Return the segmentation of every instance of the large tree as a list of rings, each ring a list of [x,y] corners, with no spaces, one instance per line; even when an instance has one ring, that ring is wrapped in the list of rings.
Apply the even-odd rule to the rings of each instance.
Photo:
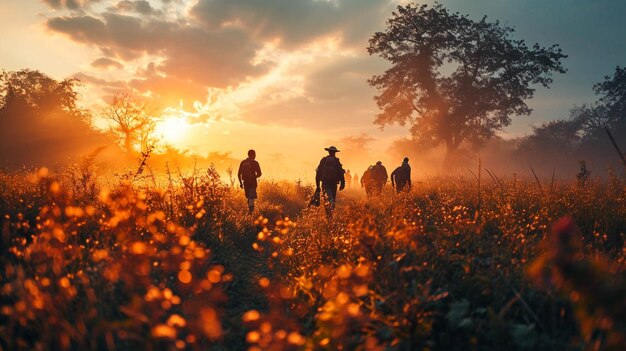
[[[91,129],[89,112],[79,106],[76,88],[78,81],[71,78],[58,81],[37,70],[21,70],[19,71],[0,71],[0,167],[17,167],[23,165],[45,165],[50,166],[67,161],[68,157],[74,157],[107,143],[102,136]]]
[[[596,159],[602,156],[610,155],[610,159],[617,160],[614,156],[614,147],[607,134],[608,130],[622,152],[626,149],[624,143],[626,136],[626,69],[618,66],[612,76],[605,76],[603,81],[594,85],[594,90],[599,99],[594,103],[576,107],[571,111],[570,120],[579,126],[581,137],[580,156],[587,159]]]
[[[626,68],[621,68],[619,65],[612,76],[605,76],[603,81],[594,85],[594,92],[599,96],[598,100],[594,104],[575,107],[571,112],[571,119],[581,125],[586,140],[591,141],[595,139],[605,139],[606,135],[604,129],[607,128],[620,139],[626,137]]]
[[[69,78],[61,81],[57,81],[41,72],[34,70],[25,70],[8,72],[4,71],[0,72],[0,112],[4,115],[7,111],[15,106],[22,106],[31,112],[27,114],[23,114],[22,118],[41,118],[41,115],[61,114],[82,120],[88,119],[88,113],[77,105],[78,94],[75,89],[78,82],[77,79]]]
[[[395,123],[402,125],[410,124],[412,136],[425,148],[444,144],[447,149],[446,164],[450,163],[455,153],[463,144],[478,145],[495,135],[496,131],[510,124],[512,115],[529,115],[531,110],[524,101],[533,97],[534,89],[530,86],[537,83],[547,88],[552,82],[551,76],[553,72],[565,73],[561,61],[565,56],[557,45],[543,47],[537,44],[529,48],[524,41],[511,39],[514,29],[489,21],[485,17],[477,21],[466,16],[451,12],[440,5],[433,6],[409,4],[405,6],[399,6],[388,21],[385,32],[378,32],[370,39],[368,50],[370,55],[378,55],[391,62],[392,66],[382,74],[371,78],[368,83],[379,90],[375,99],[381,111],[374,122],[382,126]]]
[[[133,152],[137,144],[143,150],[148,147],[151,142],[150,135],[154,129],[155,125],[153,114],[156,111],[146,103],[139,100],[126,93],[119,93],[113,96],[101,112],[101,117],[105,119],[109,124],[111,132],[116,135],[127,152]]]

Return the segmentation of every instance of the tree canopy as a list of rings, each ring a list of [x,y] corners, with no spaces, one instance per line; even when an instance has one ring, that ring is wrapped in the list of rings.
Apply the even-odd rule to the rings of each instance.
[[[89,113],[77,104],[78,94],[76,90],[77,80],[71,78],[58,81],[36,70],[23,70],[19,71],[0,71],[0,165],[13,167],[24,165],[52,165],[65,160],[72,155],[76,156],[104,144],[105,140],[91,129]]]
[[[388,21],[386,31],[375,33],[369,42],[368,51],[370,55],[379,55],[393,65],[382,74],[373,76],[368,82],[379,91],[375,99],[380,111],[374,122],[382,126],[389,124],[410,125],[411,134],[422,146],[429,147],[445,144],[448,152],[447,161],[465,143],[477,145],[494,136],[495,132],[510,124],[512,115],[529,115],[531,110],[524,100],[532,98],[535,90],[532,85],[548,87],[552,82],[552,74],[566,72],[560,61],[565,57],[558,45],[543,47],[538,44],[529,47],[524,40],[515,40],[510,37],[514,29],[489,21],[484,17],[480,20],[472,20],[468,16],[450,12],[440,4],[434,6],[409,4],[405,6],[399,6]]]
[[[19,106],[26,109],[30,110],[31,113],[23,114],[23,118],[38,118],[42,114],[64,114],[73,117],[83,119],[88,116],[86,111],[77,106],[77,101],[78,95],[75,89],[78,82],[76,79],[70,78],[61,81],[57,81],[41,72],[34,70],[22,70],[20,71],[6,72],[4,71],[0,73],[0,113],[6,114],[9,109]]]
[[[135,144],[139,144],[141,150],[146,149],[150,143],[150,133],[154,130],[155,124],[152,114],[156,111],[154,108],[148,106],[148,104],[137,99],[126,93],[118,93],[113,97],[101,111],[101,117],[109,122],[110,129],[117,138],[121,141],[122,145],[127,152],[133,152],[135,149]]]

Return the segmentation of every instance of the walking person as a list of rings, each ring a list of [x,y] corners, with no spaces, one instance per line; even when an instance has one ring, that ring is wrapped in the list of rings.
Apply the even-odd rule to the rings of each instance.
[[[346,186],[349,190],[351,188],[352,180],[352,176],[350,172],[350,170],[347,170],[345,174]]]
[[[383,166],[381,161],[377,161],[376,165],[373,166],[371,170],[371,176],[372,178],[374,191],[376,195],[380,195],[382,192],[384,186],[389,178],[386,168]]]
[[[367,196],[371,196],[373,191],[373,181],[371,171],[373,167],[374,166],[370,165],[363,174],[360,181],[361,187],[364,188]]]
[[[254,202],[257,197],[257,193],[256,189],[258,184],[257,180],[262,174],[259,163],[255,160],[256,156],[255,150],[248,150],[248,158],[244,159],[240,164],[238,172],[238,178],[241,188],[243,188],[248,202],[249,213],[252,214],[254,210]]]
[[[391,174],[391,183],[393,188],[399,193],[406,189],[409,191],[411,190],[411,168],[409,164],[409,160],[408,157],[405,157],[401,166],[397,167]]]
[[[326,211],[328,217],[332,216],[335,206],[337,191],[337,185],[340,185],[339,189],[340,191],[344,189],[346,184],[344,170],[340,162],[339,158],[336,157],[336,153],[341,151],[334,146],[329,147],[324,149],[330,154],[322,158],[316,170],[316,179],[317,192],[320,188],[325,199]]]

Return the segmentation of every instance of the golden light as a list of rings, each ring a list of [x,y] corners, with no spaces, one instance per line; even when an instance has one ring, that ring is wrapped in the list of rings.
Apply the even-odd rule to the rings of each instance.
[[[157,123],[154,132],[155,136],[160,139],[164,142],[173,146],[179,146],[186,138],[189,131],[191,127],[185,118],[177,117],[171,116],[173,117],[166,117],[158,122]]]

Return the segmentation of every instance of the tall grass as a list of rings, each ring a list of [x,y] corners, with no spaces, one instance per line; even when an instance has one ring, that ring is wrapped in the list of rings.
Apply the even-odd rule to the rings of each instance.
[[[619,349],[625,339],[625,274],[626,188],[623,180],[615,175],[607,182],[591,179],[583,183],[553,183],[549,192],[530,181],[500,178],[488,170],[493,184],[482,182],[479,194],[476,182],[459,179],[431,179],[400,195],[387,191],[379,198],[366,199],[356,191],[340,194],[340,201],[332,219],[327,218],[322,207],[305,207],[313,188],[290,182],[261,182],[258,213],[249,217],[242,191],[223,183],[213,168],[188,175],[156,175],[145,181],[102,181],[86,162],[57,175],[44,169],[0,175],[2,227],[0,267],[0,348],[10,350],[68,350],[101,349],[201,350],[210,349],[292,350],[309,349],[425,350],[510,349],[546,350]],[[568,225],[552,223],[568,215]]]

